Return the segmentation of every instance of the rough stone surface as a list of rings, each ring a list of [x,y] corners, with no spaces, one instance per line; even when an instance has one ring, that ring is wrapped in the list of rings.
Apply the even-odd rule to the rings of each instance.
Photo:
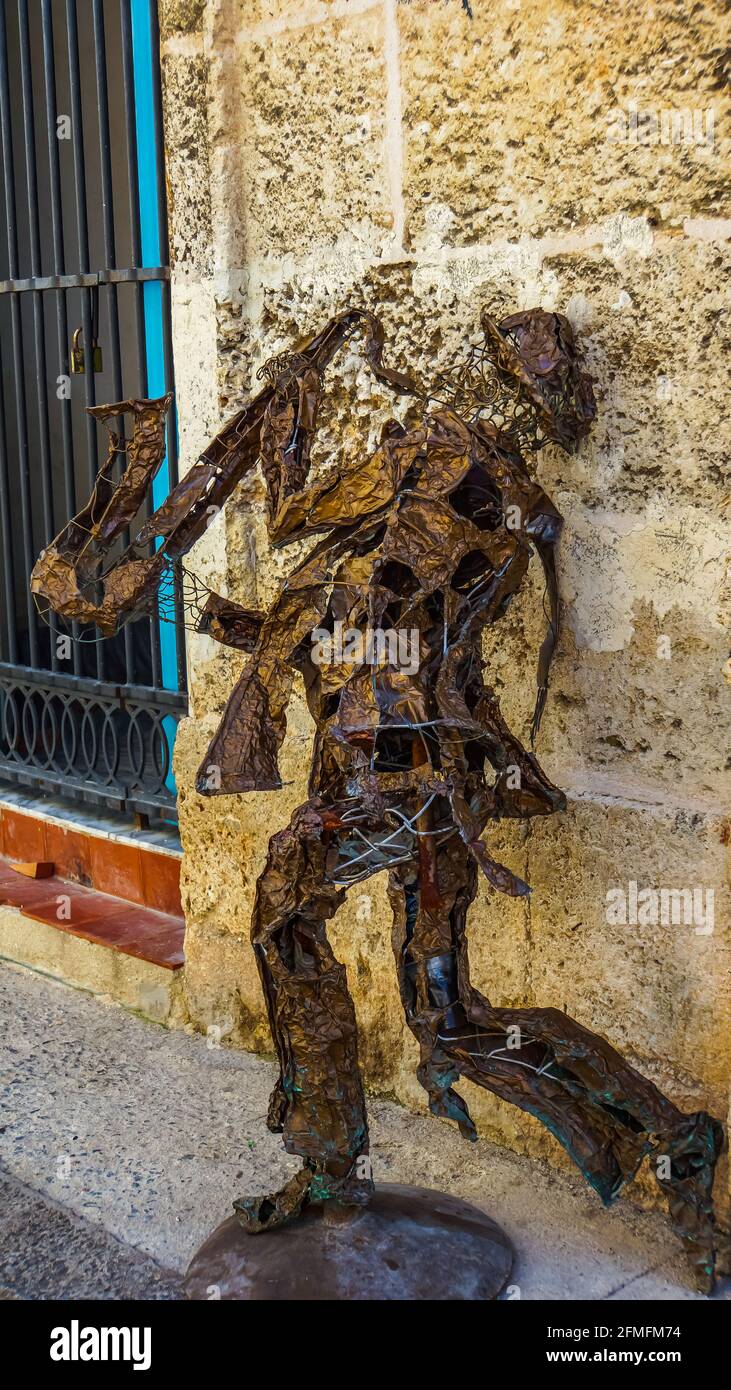
[[[242,141],[239,149],[240,171],[245,183],[245,224],[241,249],[246,258],[298,253],[304,230],[308,244],[334,244],[345,220],[352,234],[366,252],[375,250],[392,222],[384,162],[385,119],[382,98],[386,78],[381,7],[374,8],[324,24],[254,39],[244,34],[234,50],[228,108],[239,115]],[[317,109],[317,121],[309,115]]]
[[[0,1172],[0,1297],[27,1300],[87,1299],[102,1300],[167,1300],[183,1298],[180,1277],[111,1235],[103,1228],[85,1221],[59,1204],[46,1200],[35,1190]]]
[[[181,1030],[169,1032],[117,1008],[16,968],[0,965],[0,1007],[5,1024],[0,1037],[0,1071],[3,1087],[3,1123],[0,1133],[0,1163],[7,1177],[38,1194],[77,1231],[100,1250],[99,1276],[111,1291],[112,1278],[130,1281],[130,1263],[110,1257],[110,1238],[162,1268],[158,1298],[171,1275],[183,1273],[196,1249],[230,1212],[233,1199],[245,1193],[270,1191],[298,1166],[263,1123],[274,1070],[270,1062]],[[370,1101],[374,1179],[438,1189],[478,1205],[504,1229],[517,1251],[509,1298],[560,1300],[699,1300],[689,1284],[684,1258],[663,1217],[635,1210],[629,1200],[604,1211],[596,1195],[575,1180],[484,1141],[466,1145],[447,1123],[417,1116],[392,1102]],[[55,1276],[66,1277],[66,1262],[56,1243],[45,1254],[37,1231],[29,1276],[43,1290]],[[27,1218],[23,1192],[8,1220]],[[715,1297],[728,1297],[728,1281],[720,1282]],[[0,1221],[0,1246],[7,1235]]]
[[[444,238],[456,246],[488,241],[498,234],[540,234],[584,225],[619,211],[677,225],[693,210],[716,216],[728,196],[727,131],[722,115],[728,110],[723,75],[727,12],[721,1],[688,7],[679,0],[663,0],[639,12],[631,0],[608,5],[599,0],[522,5],[514,0],[475,0],[470,18],[460,4],[414,0],[399,6],[404,103],[405,171],[404,185],[410,242],[418,248]],[[700,143],[661,144],[662,111],[698,112]],[[637,112],[636,140],[631,139],[630,112]],[[709,133],[707,112],[716,117]]]
[[[731,594],[727,557],[729,212],[726,197],[728,121],[721,71],[725,24],[721,0],[659,0],[649,9],[579,0],[547,6],[471,0],[472,19],[458,0],[302,0],[212,0],[164,39],[165,113],[174,233],[173,320],[183,468],[191,463],[211,432],[252,394],[261,363],[352,301],[382,313],[391,358],[431,381],[479,331],[480,313],[538,305],[566,312],[579,333],[596,384],[599,412],[593,433],[573,458],[547,449],[534,460],[537,475],[567,517],[559,564],[564,622],[538,754],[570,799],[565,817],[491,831],[494,852],[535,886],[529,906],[480,890],[470,930],[474,980],[497,1003],[556,1004],[603,1032],[682,1106],[727,1112],[730,1069],[725,751],[729,709],[724,630]],[[190,639],[192,718],[182,725],[176,746],[187,924],[184,1000],[190,1026],[236,1045],[265,1051],[270,1044],[248,933],[253,893],[271,835],[304,797],[312,729],[300,689],[290,710],[281,793],[201,800],[193,779],[242,661],[205,639]],[[332,924],[332,943],[346,965],[360,1023],[363,1068],[369,1087],[422,1111],[414,1043],[403,1022],[391,958],[384,884],[377,878],[353,893]],[[266,605],[299,551],[269,552],[263,520],[263,486],[259,476],[244,482],[189,559],[210,584],[250,605]],[[525,738],[543,625],[540,571],[485,643],[487,666],[509,722]],[[328,399],[315,452],[319,469],[372,445],[387,415],[407,408],[382,394],[354,340]],[[606,917],[606,893],[633,880],[642,888],[714,890],[714,927],[614,925]],[[466,1086],[482,1135],[561,1166],[567,1162],[551,1135],[516,1110]],[[662,144],[651,126],[667,110],[713,119],[712,142]],[[640,123],[620,133],[618,112]]]
[[[177,35],[186,35],[199,31],[202,27],[203,20],[206,7],[206,0],[160,0],[158,5],[160,32],[163,41]]]
[[[166,54],[161,62],[164,102],[167,110],[176,109],[174,139],[167,138],[168,213],[171,264],[179,269],[194,268],[205,273],[212,269],[212,218],[210,200],[209,142],[206,109],[208,65],[202,55]]]

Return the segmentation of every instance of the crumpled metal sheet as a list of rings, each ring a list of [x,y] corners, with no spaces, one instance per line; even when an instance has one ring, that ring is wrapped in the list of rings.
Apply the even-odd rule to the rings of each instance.
[[[201,610],[196,629],[219,642],[248,653],[253,650],[266,615],[262,611],[245,609],[241,605],[210,591]]]
[[[267,489],[267,522],[273,546],[319,536],[264,614],[209,592],[196,608],[197,629],[249,655],[198,774],[202,796],[280,788],[278,760],[295,673],[302,673],[316,733],[308,800],[273,838],[257,890],[252,936],[281,1070],[267,1119],[305,1166],[279,1193],[236,1203],[243,1224],[257,1232],[293,1218],[306,1201],[366,1202],[371,1191],[365,1106],[358,1064],[355,1016],[344,971],[333,955],[324,927],[351,885],[388,870],[396,965],[406,1019],[421,1047],[418,1074],[433,1113],[455,1119],[465,1137],[476,1137],[469,1111],[453,1085],[462,1075],[537,1116],[563,1144],[605,1202],[613,1200],[646,1156],[665,1155],[671,1170],[658,1177],[703,1285],[713,1280],[712,1176],[724,1137],[719,1123],[704,1113],[685,1116],[607,1043],[556,1009],[495,1007],[470,984],[465,929],[479,870],[499,893],[524,897],[530,886],[489,852],[489,826],[502,817],[525,818],[565,809],[565,798],[502,718],[497,696],[485,681],[480,634],[503,616],[536,553],[544,569],[548,623],[539,654],[532,740],[540,726],[559,626],[556,550],[563,519],[529,471],[525,457],[550,441],[574,451],[596,415],[592,390],[567,319],[538,309],[483,322],[484,342],[429,387],[383,365],[382,326],[373,315],[352,308],[332,319],[321,332],[265,365],[262,390],[221,432],[106,574],[98,568],[112,539],[130,522],[161,458],[164,402],[124,403],[136,420],[127,469],[114,485],[109,458],[90,503],[38,559],[32,589],[63,617],[96,622],[106,633],[152,604],[166,567],[176,567],[242,477],[260,461]],[[326,369],[356,327],[364,329],[366,358],[381,384],[415,398],[408,425],[388,422],[377,448],[311,482],[309,476]],[[411,662],[343,647],[343,635],[399,629],[414,644]],[[331,659],[315,661],[315,644],[326,642]]]
[[[116,565],[104,576],[99,565],[118,535],[133,521],[157,473],[165,453],[164,417],[171,400],[170,394],[158,400],[128,401],[88,408],[88,414],[104,422],[130,412],[133,418],[133,434],[125,449],[117,432],[111,429],[107,458],[100,469],[89,502],[41,553],[31,573],[30,586],[37,603],[42,599],[58,616],[83,623],[96,623],[103,636],[113,635],[122,623],[139,615],[153,602],[165,567],[163,555],[147,556],[141,548],[129,547],[124,562]],[[127,453],[123,477],[115,484],[112,474],[119,454]]]

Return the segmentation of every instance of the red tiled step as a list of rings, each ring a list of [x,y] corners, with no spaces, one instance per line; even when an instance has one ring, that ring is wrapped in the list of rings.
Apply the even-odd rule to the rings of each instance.
[[[19,808],[0,806],[0,854],[11,860],[45,860],[54,862],[57,872],[63,879],[94,889],[103,894],[125,899],[141,907],[174,916],[182,916],[180,893],[180,855],[160,852],[153,848],[87,832],[80,826],[60,823],[52,818],[47,819]]]
[[[0,904],[15,907],[29,917],[71,934],[172,970],[180,968],[183,963],[184,918],[137,905],[56,877],[34,881],[14,871],[8,859],[0,858]],[[70,916],[59,917],[60,897],[67,901],[62,904]]]

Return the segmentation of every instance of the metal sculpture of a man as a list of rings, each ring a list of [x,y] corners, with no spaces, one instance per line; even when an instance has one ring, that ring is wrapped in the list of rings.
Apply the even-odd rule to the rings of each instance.
[[[565,808],[565,798],[507,726],[484,675],[481,634],[503,616],[536,551],[546,578],[548,628],[540,651],[532,743],[539,727],[560,620],[555,558],[562,517],[528,470],[526,456],[549,442],[573,452],[590,427],[596,404],[567,319],[535,309],[483,324],[483,342],[427,387],[383,365],[381,323],[367,311],[351,308],[330,321],[322,332],[266,364],[262,390],[221,432],[115,563],[100,567],[112,541],[132,522],[163,456],[162,401],[125,402],[97,410],[105,419],[130,410],[135,421],[126,470],[116,483],[111,473],[122,442],[115,435],[90,503],[39,557],[31,583],[38,600],[64,618],[94,623],[106,635],[161,603],[172,585],[195,612],[197,629],[250,655],[198,774],[201,794],[230,794],[280,788],[278,759],[294,677],[301,672],[316,732],[307,799],[272,839],[256,897],[251,934],[280,1066],[267,1120],[303,1167],[278,1193],[237,1202],[240,1220],[254,1233],[292,1220],[307,1202],[367,1204],[371,1195],[366,1109],[358,1059],[356,1019],[344,969],[333,954],[325,928],[351,885],[387,869],[396,967],[405,1016],[421,1050],[418,1074],[434,1114],[454,1120],[465,1138],[477,1137],[466,1104],[454,1086],[463,1076],[536,1116],[556,1135],[605,1203],[613,1201],[647,1154],[667,1159],[656,1167],[675,1224],[706,1287],[715,1267],[711,1182],[722,1139],[721,1125],[706,1113],[683,1114],[606,1042],[556,1008],[496,1008],[471,984],[464,928],[480,869],[496,893],[524,896],[529,886],[490,855],[489,827],[496,819],[547,815]],[[267,489],[267,522],[272,546],[318,537],[288,578],[268,612],[249,611],[203,588],[180,562],[237,483],[261,461]],[[366,358],[381,385],[415,400],[403,423],[387,422],[377,449],[310,482],[310,457],[327,366],[358,328],[364,329]]]

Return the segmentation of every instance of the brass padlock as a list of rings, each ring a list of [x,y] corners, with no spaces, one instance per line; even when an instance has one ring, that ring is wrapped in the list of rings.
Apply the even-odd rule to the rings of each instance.
[[[81,338],[83,330],[81,326],[73,333],[71,352],[71,374],[84,374],[86,370],[85,352],[81,342]],[[92,373],[101,373],[103,369],[101,346],[95,341],[92,345]]]

